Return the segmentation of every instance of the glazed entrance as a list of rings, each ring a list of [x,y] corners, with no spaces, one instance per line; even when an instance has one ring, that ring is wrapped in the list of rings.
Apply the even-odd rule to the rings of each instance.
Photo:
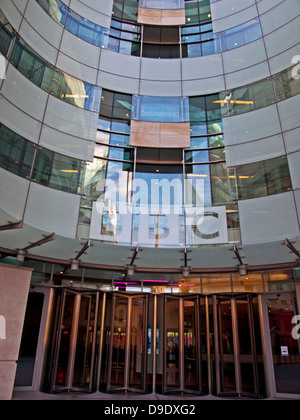
[[[54,290],[52,314],[48,327],[48,346],[44,363],[44,375],[42,389],[52,393],[69,391],[90,392],[100,391],[105,393],[122,392],[176,394],[190,393],[200,395],[212,394],[217,395],[245,395],[257,398],[265,395],[264,359],[260,328],[259,297],[254,294],[232,295],[213,295],[207,296],[190,294],[177,296],[171,295],[141,294],[114,292],[87,291],[64,288]]]

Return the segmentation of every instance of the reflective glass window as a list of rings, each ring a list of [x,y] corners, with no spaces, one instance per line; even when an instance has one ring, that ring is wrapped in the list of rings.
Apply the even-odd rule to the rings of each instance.
[[[254,198],[264,196],[286,192],[292,187],[288,164],[287,160],[280,157],[262,162],[244,165],[238,168],[237,169],[237,180],[239,188],[239,199],[245,199]]]
[[[212,203],[211,191],[210,164],[201,164],[199,165],[186,165],[185,169],[186,173],[186,178],[189,185],[187,189],[187,194],[185,198],[185,205],[200,206],[211,207]]]
[[[26,78],[38,86],[45,90],[49,90],[50,88],[53,76],[53,69],[43,59],[36,55],[32,50],[28,48],[19,41],[17,41],[14,46],[10,59],[11,63],[14,65],[16,69],[22,73]]]
[[[38,149],[33,170],[33,180],[40,184],[63,191],[75,194],[77,193],[80,182],[82,164],[79,160],[64,156],[45,149]]]
[[[211,165],[211,177],[212,193],[212,197],[213,205],[217,206],[222,205],[233,202],[233,200],[237,198],[237,191],[234,173],[231,169],[227,168],[225,163],[219,163]]]
[[[137,120],[143,121],[164,122],[182,122],[189,121],[189,105],[187,97],[157,97],[143,96],[133,95],[132,112],[132,119]]]
[[[37,0],[37,1],[40,5],[56,22],[62,24],[60,25],[65,25],[66,17],[68,12],[68,8],[64,3],[59,0],[50,0],[52,1],[46,0]]]
[[[52,81],[51,88],[50,92],[55,96],[73,105],[92,111],[98,112],[100,107],[101,97],[101,88],[84,82],[69,75],[57,69],[56,68]]]
[[[105,117],[110,119],[119,120],[120,124],[130,124],[131,117],[132,103],[132,95],[116,93],[103,89],[102,92],[100,111],[100,117]],[[124,132],[124,127],[119,127],[119,129],[115,126],[111,126],[112,131]]]
[[[261,37],[262,33],[259,17],[248,22],[215,34],[215,38],[216,52],[227,51],[241,46],[251,42]]]
[[[157,2],[157,0],[140,0],[139,2],[139,6],[141,7],[159,9],[180,9],[184,8],[184,0],[164,0]]]
[[[276,98],[278,101],[286,99],[296,95],[300,93],[300,78],[296,68],[299,68],[295,66],[287,70],[278,74],[274,78],[274,85],[276,94]]]
[[[107,163],[109,163],[105,160],[94,158],[93,162],[86,162],[84,171],[82,179],[82,187],[81,192],[86,195],[86,205],[92,206],[92,202],[97,200],[103,196],[106,175]]]
[[[22,137],[13,132],[2,124],[0,126],[0,166],[5,169],[19,176],[24,177],[29,177],[33,160],[34,152],[34,148],[32,143],[26,140]]]
[[[12,35],[10,31],[6,29],[2,22],[0,20],[0,51],[5,57],[7,53],[8,52],[11,40],[12,39]]]

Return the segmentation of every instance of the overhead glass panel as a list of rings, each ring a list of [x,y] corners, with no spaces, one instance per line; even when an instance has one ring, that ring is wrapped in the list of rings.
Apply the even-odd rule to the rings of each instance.
[[[184,7],[184,0],[159,0],[161,1],[155,0],[139,0],[139,7],[150,8],[167,10],[168,9],[183,9]]]
[[[132,106],[132,119],[141,121],[164,122],[189,122],[189,101],[188,97],[159,97],[143,96],[133,95]]]

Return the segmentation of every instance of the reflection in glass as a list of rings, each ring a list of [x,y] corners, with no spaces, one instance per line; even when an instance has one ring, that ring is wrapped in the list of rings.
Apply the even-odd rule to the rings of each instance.
[[[187,97],[157,97],[143,96],[133,95],[132,110],[132,119],[142,121],[165,122],[185,122],[189,121],[189,103]]]
[[[239,346],[241,378],[241,389],[243,393],[255,394],[256,390],[255,377],[256,377],[255,366],[253,342],[251,335],[251,326],[250,315],[249,311],[248,300],[236,300],[236,306],[238,326]]]
[[[113,329],[113,344],[112,355],[111,378],[111,387],[123,388],[124,386],[125,353],[126,349],[126,337],[127,315],[127,306],[128,302],[126,298],[119,297],[116,302]]]
[[[144,349],[145,343],[144,332],[145,303],[144,299],[136,298],[132,300],[132,313],[131,326],[130,349],[130,356],[129,379],[129,387],[137,389],[143,389],[144,385],[145,375],[144,363],[145,353]]]
[[[66,294],[64,305],[64,309],[62,322],[59,327],[60,329],[59,333],[60,337],[60,343],[58,356],[57,361],[56,375],[54,387],[61,388],[67,387],[67,377],[69,360],[70,344],[71,335],[72,329],[73,316],[75,300],[75,295],[71,294]]]
[[[236,392],[235,366],[234,359],[234,352],[233,329],[232,323],[231,304],[230,300],[224,300],[220,299],[218,307],[219,335],[220,366],[220,382],[221,393],[228,392]]]
[[[179,389],[180,385],[179,384],[179,300],[175,299],[166,299],[166,312],[165,316],[166,322],[166,374],[166,390],[175,389]]]
[[[198,334],[196,320],[196,312],[195,301],[191,300],[184,300],[184,353],[185,357],[184,358],[185,364],[184,368],[185,378],[185,388],[191,390],[199,390],[198,369],[198,364],[197,359],[199,358],[196,339]]]
[[[292,320],[296,312],[295,311],[294,303],[292,299],[285,300],[268,300],[268,310],[270,329],[270,333],[273,356],[274,369],[275,373],[276,388],[277,392],[281,393],[300,394],[300,353],[299,340],[293,338],[292,334],[292,330],[295,325]]]

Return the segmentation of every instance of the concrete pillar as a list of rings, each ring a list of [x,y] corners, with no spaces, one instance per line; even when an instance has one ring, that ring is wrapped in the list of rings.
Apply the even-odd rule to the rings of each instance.
[[[16,369],[16,363],[18,359],[24,321],[32,271],[31,269],[17,267],[0,264],[0,400],[11,400],[13,391]]]

